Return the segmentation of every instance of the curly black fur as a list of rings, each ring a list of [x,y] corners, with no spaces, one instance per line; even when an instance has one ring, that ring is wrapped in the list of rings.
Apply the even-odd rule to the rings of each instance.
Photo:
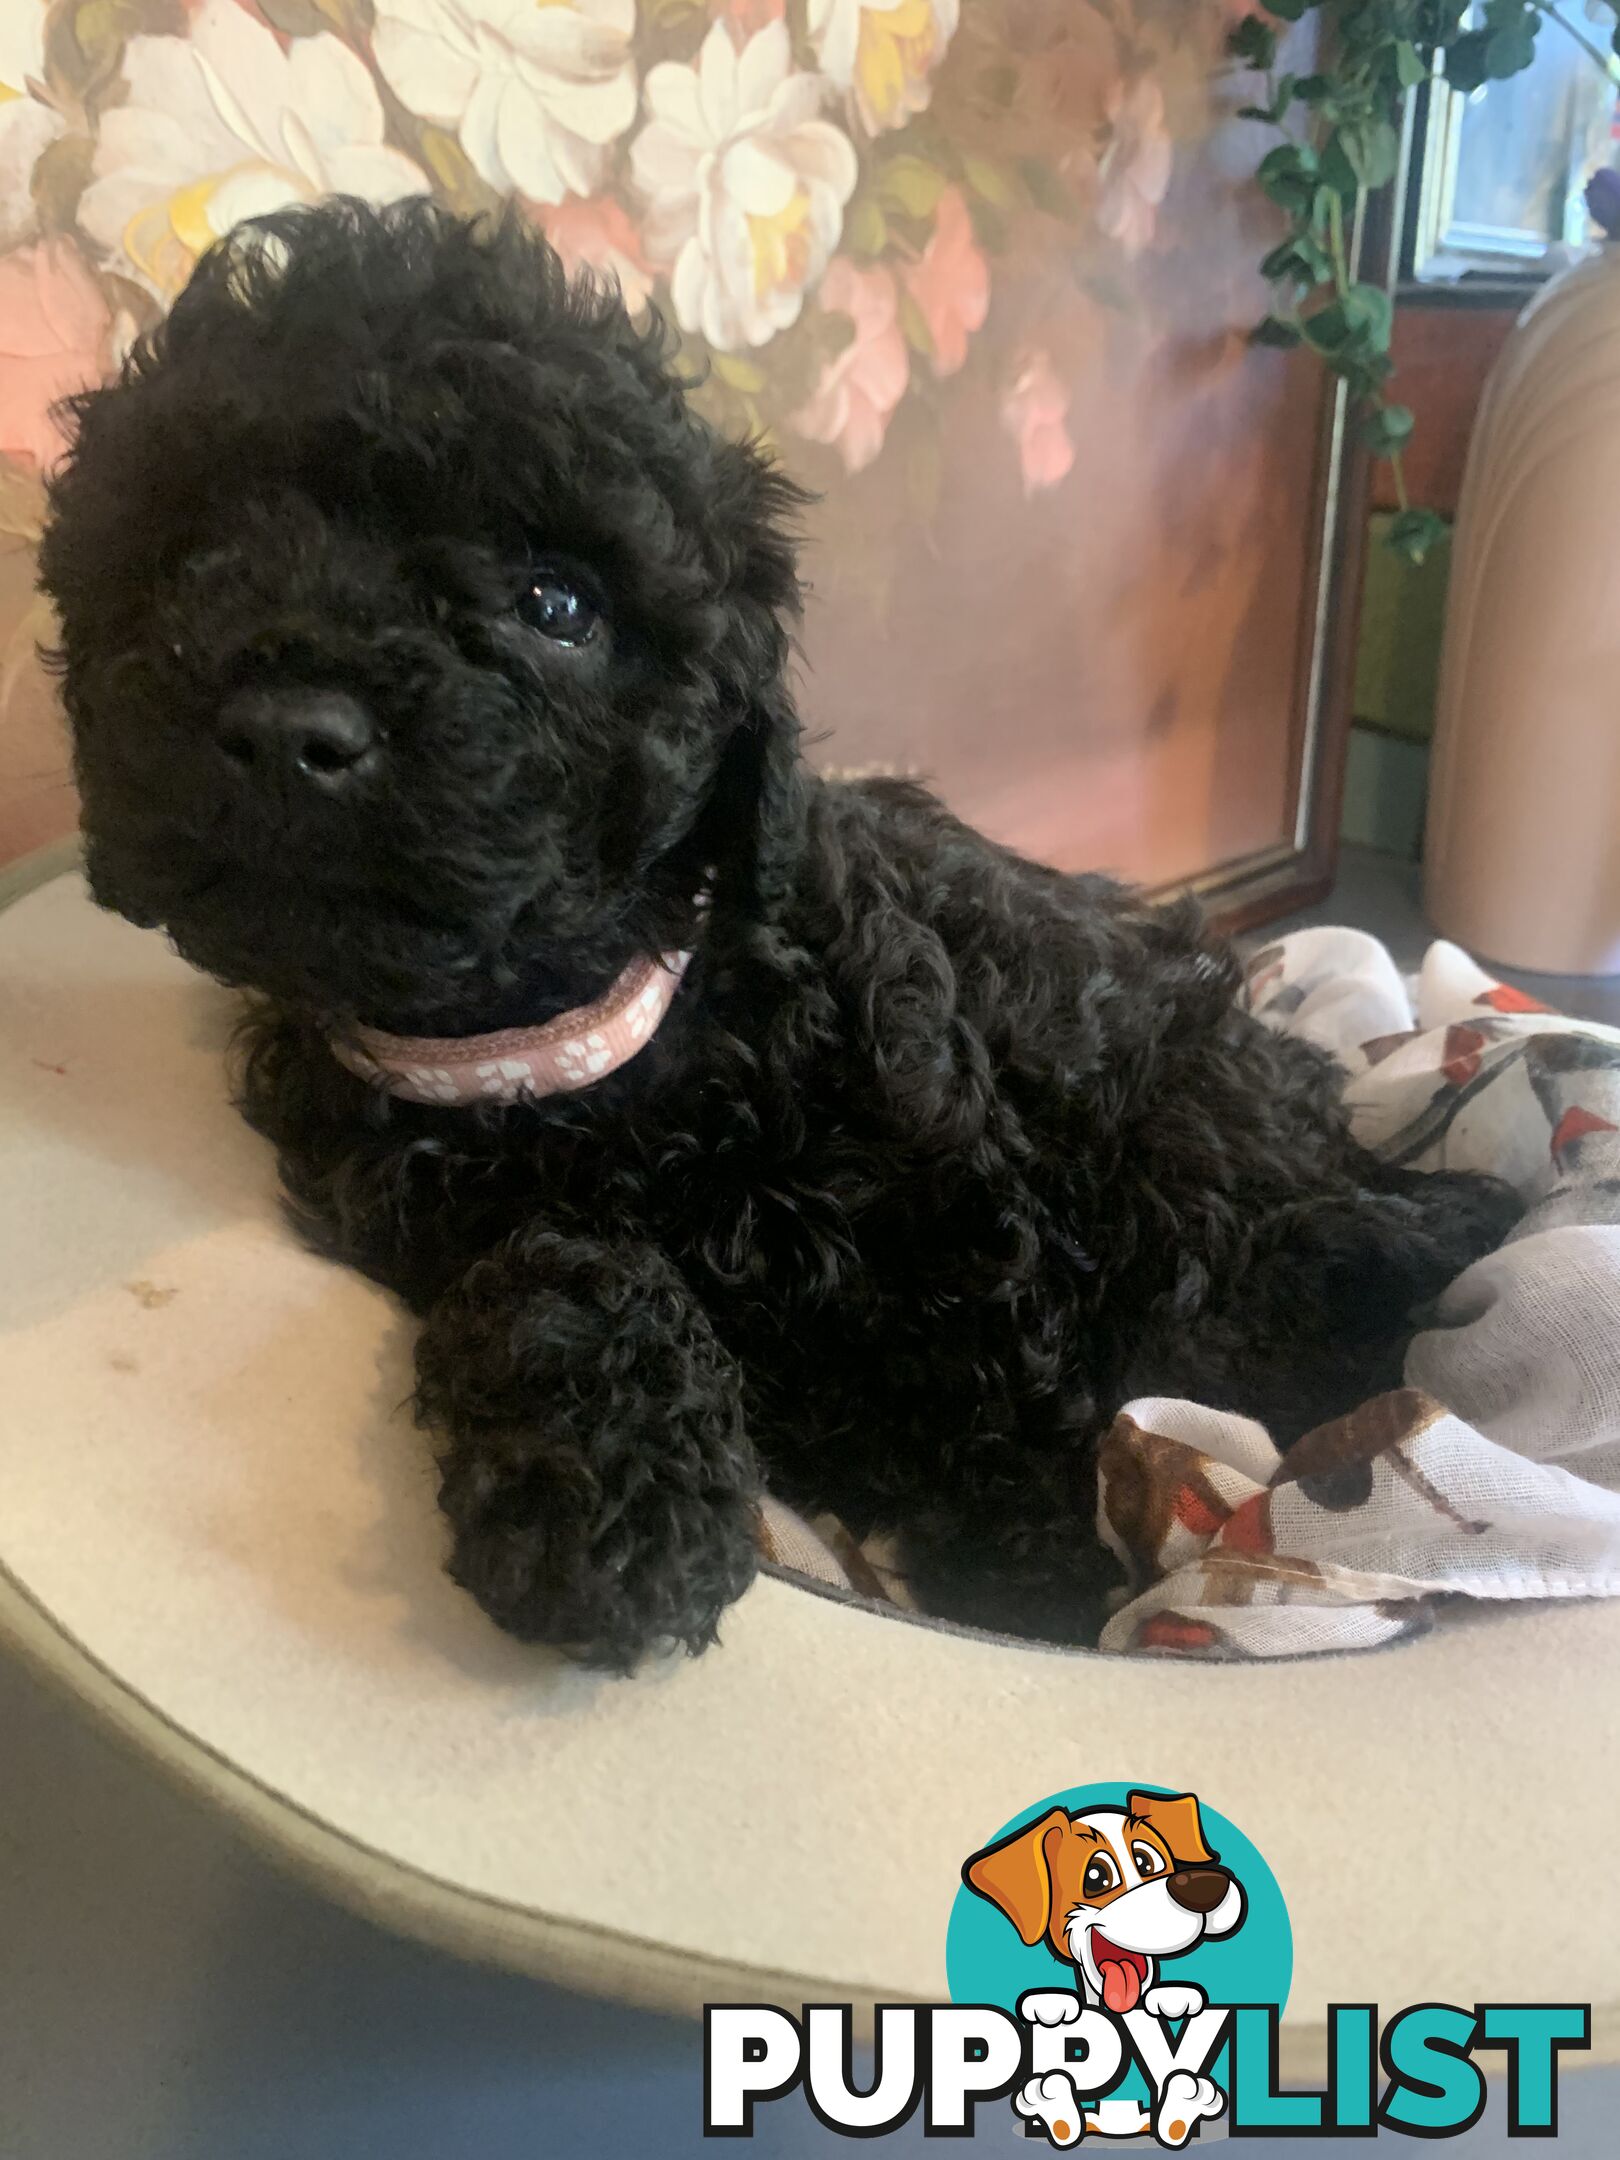
[[[1181,1391],[1262,1417],[1284,1441],[1396,1380],[1416,1309],[1506,1231],[1515,1203],[1491,1180],[1388,1170],[1349,1139],[1331,1060],[1243,1014],[1234,959],[1182,908],[1160,910],[1103,878],[1060,876],[986,842],[914,785],[824,783],[802,766],[786,670],[799,593],[790,523],[803,497],[752,448],[720,440],[692,413],[660,330],[636,331],[616,297],[576,284],[521,222],[471,226],[418,203],[378,213],[347,203],[270,220],[214,252],[114,387],[77,400],[77,449],[55,482],[42,577],[58,606],[94,893],[224,980],[259,991],[242,1090],[310,1237],[396,1291],[420,1319],[418,1409],[440,1446],[454,1573],[507,1629],[618,1666],[665,1640],[700,1648],[751,1575],[761,1467],[786,1499],[900,1533],[919,1596],[937,1612],[1068,1641],[1092,1636],[1116,1571],[1095,1535],[1095,1437],[1130,1393]],[[336,1061],[329,1038],[358,1020],[398,1032],[458,1034],[544,1018],[595,996],[635,955],[692,944],[698,956],[651,1046],[586,1092],[513,1108],[425,1109],[371,1090]],[[268,786],[221,753],[220,716],[233,699],[339,690],[381,729],[384,754],[353,787]],[[600,589],[609,628],[586,647],[557,647],[513,612],[540,562],[564,562]]]

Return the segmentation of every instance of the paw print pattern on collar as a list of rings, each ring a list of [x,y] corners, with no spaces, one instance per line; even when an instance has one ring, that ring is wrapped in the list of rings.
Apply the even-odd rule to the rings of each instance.
[[[538,1027],[460,1038],[403,1038],[363,1028],[331,1041],[334,1054],[349,1070],[406,1100],[437,1106],[486,1102],[509,1103],[585,1088],[627,1062],[650,1041],[668,1009],[692,955],[686,951],[634,960],[600,999]]]

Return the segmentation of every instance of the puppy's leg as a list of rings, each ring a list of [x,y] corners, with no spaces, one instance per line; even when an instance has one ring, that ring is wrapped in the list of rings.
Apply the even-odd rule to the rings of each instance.
[[[1122,1568],[1097,1533],[1097,1484],[1094,1436],[1076,1434],[1067,1459],[1057,1462],[1009,1450],[1003,1477],[993,1486],[923,1506],[907,1518],[900,1537],[902,1572],[919,1606],[930,1615],[989,1630],[1067,1644],[1094,1643],[1110,1611],[1110,1593],[1124,1581]]]
[[[622,1669],[659,1644],[681,1643],[694,1652],[714,1639],[719,1616],[754,1574],[758,1474],[742,1427],[740,1377],[671,1263],[650,1245],[611,1245],[530,1228],[475,1265],[428,1313],[417,1351],[418,1416],[441,1441],[441,1502],[455,1534],[449,1571],[503,1628],[522,1638],[562,1646],[584,1662]]]
[[[1145,1347],[1128,1379],[1130,1394],[1175,1393],[1259,1418],[1281,1446],[1351,1410],[1368,1397],[1401,1386],[1406,1349],[1427,1308],[1466,1267],[1498,1244],[1522,1211],[1512,1189],[1494,1179],[1469,1173],[1418,1174],[1389,1170],[1367,1158],[1368,1188],[1301,1200],[1256,1226],[1250,1258],[1220,1299],[1191,1324],[1165,1328]]]

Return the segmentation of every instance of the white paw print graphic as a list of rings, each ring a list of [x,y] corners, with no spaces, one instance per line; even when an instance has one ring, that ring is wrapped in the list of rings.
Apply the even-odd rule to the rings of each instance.
[[[1210,2078],[1176,2070],[1166,2079],[1158,2100],[1154,2125],[1155,2136],[1160,2144],[1175,2149],[1185,2144],[1201,2120],[1221,2115],[1225,2108],[1225,2097]]]
[[[459,1098],[459,1091],[454,1077],[448,1068],[432,1066],[411,1066],[406,1069],[405,1077],[419,1096],[442,1103],[455,1103]]]
[[[501,1058],[479,1063],[474,1070],[484,1096],[500,1096],[508,1094],[533,1079],[532,1068],[526,1059]]]
[[[1143,2005],[1151,2015],[1161,2020],[1178,2021],[1200,2012],[1206,2007],[1207,1999],[1202,1990],[1194,1984],[1163,1983],[1147,1991],[1143,1998]]]
[[[572,1086],[584,1085],[607,1067],[611,1054],[605,1035],[594,1031],[584,1037],[570,1040],[555,1056],[556,1071],[565,1084]]]
[[[632,1039],[639,1043],[656,1024],[664,1008],[665,993],[662,985],[655,981],[647,986],[634,1001],[627,1015],[628,1030]]]
[[[1014,2096],[1014,2108],[1019,2115],[1040,2123],[1054,2147],[1065,2148],[1078,2144],[1084,2136],[1085,2126],[1081,2101],[1072,2078],[1067,2071],[1059,2069],[1028,2080]]]

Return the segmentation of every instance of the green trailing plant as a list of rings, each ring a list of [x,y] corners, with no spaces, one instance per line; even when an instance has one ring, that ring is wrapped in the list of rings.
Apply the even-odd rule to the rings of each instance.
[[[1242,107],[1242,116],[1273,127],[1281,138],[1259,162],[1258,183],[1287,218],[1287,232],[1259,266],[1274,290],[1272,308],[1251,334],[1255,343],[1276,347],[1308,346],[1346,387],[1363,442],[1390,465],[1399,509],[1389,526],[1388,543],[1405,558],[1420,562],[1446,529],[1439,516],[1408,499],[1402,455],[1414,429],[1411,410],[1390,396],[1392,305],[1386,290],[1355,275],[1351,243],[1367,195],[1395,180],[1406,100],[1431,73],[1465,93],[1529,67],[1544,23],[1553,22],[1613,78],[1620,79],[1612,53],[1620,50],[1620,26],[1608,55],[1546,0],[1487,0],[1477,15],[1461,0],[1269,0],[1230,31],[1227,50],[1234,61],[1264,77],[1264,100]],[[1314,8],[1322,18],[1317,70],[1305,75],[1278,70],[1280,33]]]

